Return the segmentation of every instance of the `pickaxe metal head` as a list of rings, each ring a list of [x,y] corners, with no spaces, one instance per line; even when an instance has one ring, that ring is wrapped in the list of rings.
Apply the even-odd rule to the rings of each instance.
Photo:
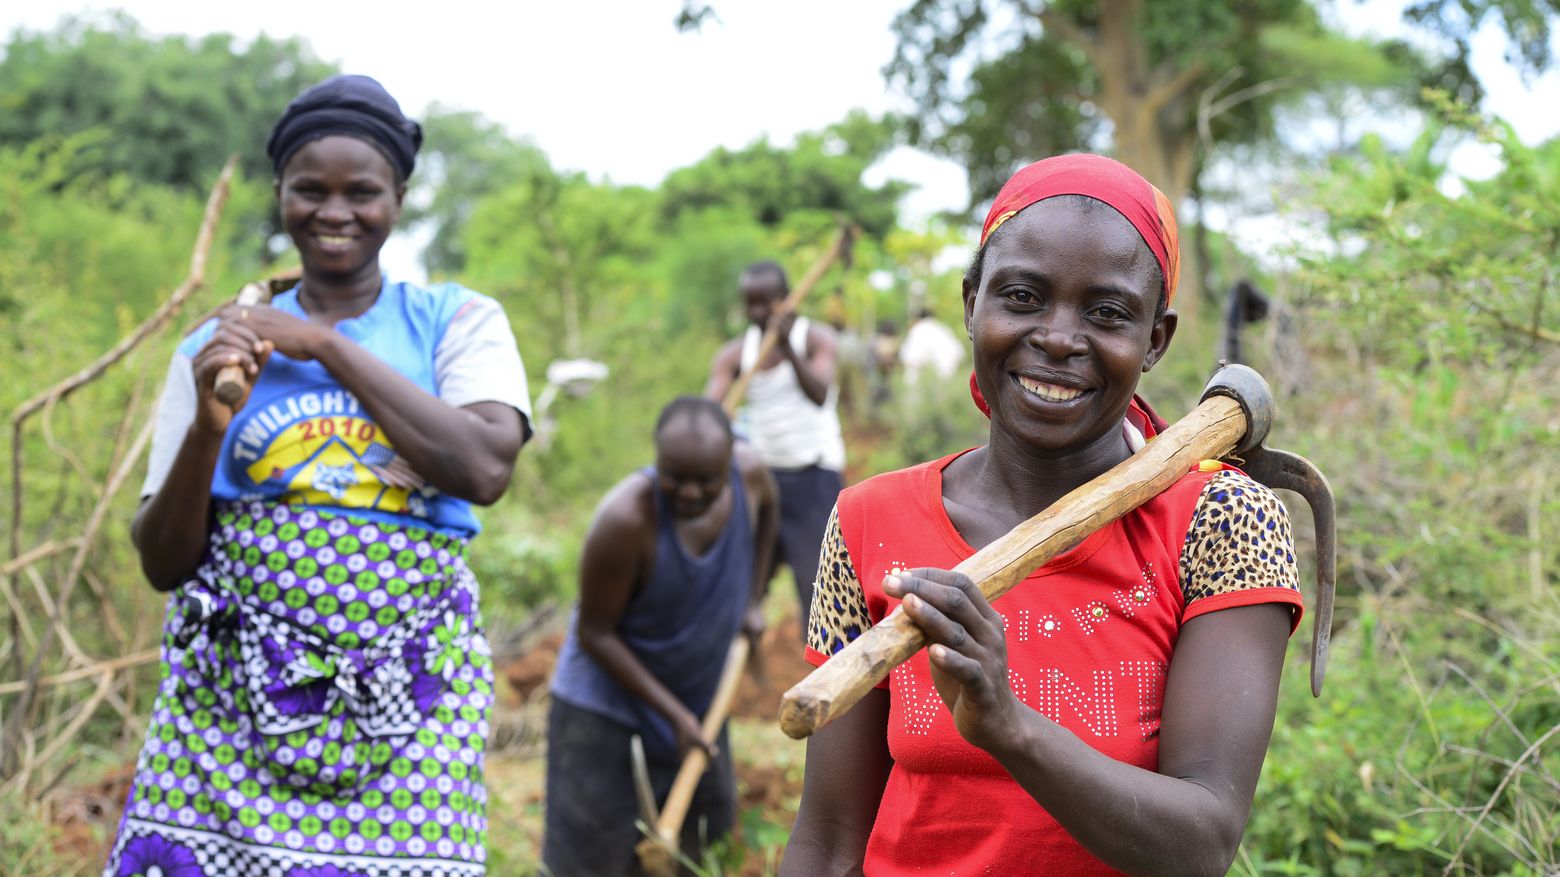
[[[640,816],[645,825],[654,828],[659,821],[660,816],[655,794],[650,779],[641,735],[636,734],[631,737],[630,746],[633,780],[640,811]]]
[[[1290,452],[1266,447],[1264,443],[1274,418],[1275,403],[1267,383],[1254,369],[1241,365],[1223,365],[1214,375],[1205,389],[1203,400],[1215,395],[1227,396],[1238,402],[1247,416],[1248,428],[1245,438],[1227,459],[1257,481],[1273,489],[1286,489],[1301,495],[1310,506],[1315,527],[1316,549],[1316,604],[1314,608],[1310,682],[1313,695],[1320,696],[1328,656],[1335,596],[1336,564],[1336,535],[1334,495],[1325,476],[1306,459]]]

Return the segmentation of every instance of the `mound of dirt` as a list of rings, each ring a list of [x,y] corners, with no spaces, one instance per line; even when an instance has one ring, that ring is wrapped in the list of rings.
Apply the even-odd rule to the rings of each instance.
[[[733,716],[772,721],[777,717],[783,693],[813,669],[802,656],[802,636],[800,620],[794,615],[790,615],[764,632],[758,649],[750,660],[748,672],[737,692],[732,712]],[[500,664],[499,674],[507,684],[505,699],[511,707],[533,702],[545,693],[565,636],[565,631],[557,630],[542,636],[525,652]]]

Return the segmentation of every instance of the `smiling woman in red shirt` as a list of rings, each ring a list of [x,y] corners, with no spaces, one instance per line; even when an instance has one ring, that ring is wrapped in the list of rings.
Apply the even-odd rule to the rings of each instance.
[[[1139,377],[1163,358],[1178,324],[1172,304],[1178,270],[1175,221],[1166,197],[1128,167],[1098,155],[1070,155],[1040,161],[1016,173],[993,204],[963,285],[966,327],[973,345],[975,403],[991,417],[988,444],[871,480],[843,492],[828,526],[809,623],[807,658],[818,665],[900,604],[932,643],[809,743],[804,794],[781,871],[782,875],[1224,874],[1237,851],[1270,735],[1284,650],[1302,610],[1287,513],[1271,492],[1231,467],[1207,461],[1159,496],[1038,570],[993,605],[953,566],[1141,448],[1164,424],[1135,393]]]

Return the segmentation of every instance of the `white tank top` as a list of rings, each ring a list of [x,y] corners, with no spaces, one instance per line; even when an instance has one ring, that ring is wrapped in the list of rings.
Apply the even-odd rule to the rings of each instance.
[[[814,465],[836,471],[844,471],[845,454],[840,424],[836,412],[837,385],[831,384],[823,405],[814,404],[801,387],[793,366],[782,359],[781,364],[755,373],[746,394],[745,418],[752,443],[766,465],[775,469],[799,469]],[[757,325],[750,325],[743,338],[740,360],[740,370],[747,373],[757,362],[762,333]],[[805,359],[810,321],[798,316],[790,333],[790,346]]]

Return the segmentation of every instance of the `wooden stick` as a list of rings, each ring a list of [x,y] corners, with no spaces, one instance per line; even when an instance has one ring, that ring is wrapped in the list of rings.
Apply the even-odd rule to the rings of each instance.
[[[1019,525],[954,568],[974,581],[989,601],[1011,589],[1044,563],[1081,543],[1088,536],[1162,492],[1202,460],[1220,458],[1230,453],[1247,432],[1246,418],[1238,402],[1226,396],[1214,396],[1114,468],[1067,494],[1046,510]],[[898,608],[785,693],[780,715],[781,728],[797,740],[809,735],[850,708],[893,669],[927,644],[924,633]]]
[[[779,343],[779,329],[785,315],[796,311],[802,301],[818,283],[836,259],[843,258],[850,248],[857,232],[854,225],[843,226],[833,246],[819,257],[801,280],[770,316],[753,368],[740,374],[729,388],[721,403],[728,416],[733,416],[740,404],[753,377]]]
[[[640,841],[636,849],[641,865],[651,877],[670,877],[676,873],[678,844],[681,830],[698,783],[709,764],[709,756],[703,748],[694,748],[685,757],[671,787],[652,836]],[[701,731],[706,739],[714,739],[725,722],[747,661],[750,645],[747,636],[739,633],[732,643],[712,702],[702,722]]]
[[[248,380],[241,365],[229,365],[220,369],[215,379],[214,394],[219,401],[231,408],[242,398],[247,388]],[[235,303],[241,306],[259,305],[268,303],[271,295],[269,286],[265,283],[251,282],[242,287],[236,297]]]
[[[36,685],[41,689],[89,678],[102,674],[157,661],[160,656],[160,647],[155,647],[50,676],[41,677]],[[0,695],[7,695],[22,692],[26,687],[25,681],[0,682]]]

